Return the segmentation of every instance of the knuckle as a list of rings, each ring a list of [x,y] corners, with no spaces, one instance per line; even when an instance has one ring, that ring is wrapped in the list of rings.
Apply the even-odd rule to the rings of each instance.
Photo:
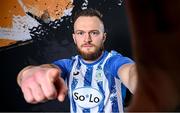
[[[37,95],[35,98],[36,101],[39,102],[44,101],[46,99],[45,96],[41,95]]]
[[[40,88],[41,87],[36,87],[35,89],[34,87],[33,94],[34,96],[36,101],[39,102],[43,101],[45,98],[44,94]]]
[[[33,85],[34,81],[33,79],[27,79],[23,81],[22,80],[21,87],[22,88],[29,88],[31,85],[32,83]]]
[[[29,103],[33,103],[34,101],[34,99],[32,98],[25,98],[26,102]]]
[[[46,93],[46,97],[49,99],[53,99],[56,98],[57,94],[57,92],[54,91]]]
[[[30,78],[26,80],[25,80],[22,85],[23,87],[23,84],[25,88],[33,88],[35,85],[36,84],[38,83],[33,79],[35,78]]]
[[[57,68],[53,68],[53,72],[54,71],[56,75],[57,73],[58,75],[59,71]]]
[[[34,90],[34,92],[32,92],[34,97],[37,102],[40,102],[44,100],[45,98],[44,94],[42,94],[44,93],[40,91],[42,90]]]
[[[31,96],[27,96],[27,94],[24,94],[24,99],[25,97],[26,102],[31,103],[35,102],[34,101],[34,98]]]
[[[34,79],[38,81],[39,80],[41,80],[43,76],[43,72],[42,71],[38,71],[34,73]]]
[[[51,68],[50,70],[49,68],[49,74],[58,75],[59,75],[59,70],[55,68]]]

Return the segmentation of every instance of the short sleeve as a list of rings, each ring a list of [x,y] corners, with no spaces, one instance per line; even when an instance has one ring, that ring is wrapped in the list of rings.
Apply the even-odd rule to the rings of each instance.
[[[61,77],[64,79],[66,79],[69,75],[72,68],[72,64],[73,60],[71,59],[62,59],[60,60],[55,61],[51,64],[57,65],[62,71]]]
[[[118,74],[118,70],[121,66],[125,64],[133,63],[135,62],[131,59],[127,57],[122,56],[119,52],[118,54],[113,56],[108,59],[105,65],[105,69],[106,67],[105,71],[106,70],[110,73],[112,74],[109,74],[115,77],[119,78]]]

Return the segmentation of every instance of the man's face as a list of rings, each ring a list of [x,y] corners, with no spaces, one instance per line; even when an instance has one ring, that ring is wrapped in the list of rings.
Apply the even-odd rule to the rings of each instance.
[[[95,16],[91,17],[87,16],[80,16],[76,21],[74,24],[74,31],[73,38],[79,52],[84,59],[85,60],[89,61],[93,61],[97,59],[101,55],[104,48],[104,43],[106,38],[106,34],[104,32],[104,26],[102,22]]]

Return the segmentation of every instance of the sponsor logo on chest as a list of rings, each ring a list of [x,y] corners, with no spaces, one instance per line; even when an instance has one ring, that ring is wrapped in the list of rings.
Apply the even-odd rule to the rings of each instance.
[[[89,87],[80,87],[82,88],[78,88],[73,91],[73,98],[74,100],[80,107],[85,108],[92,108],[98,106],[101,102],[103,98],[102,93],[101,93],[96,89]]]

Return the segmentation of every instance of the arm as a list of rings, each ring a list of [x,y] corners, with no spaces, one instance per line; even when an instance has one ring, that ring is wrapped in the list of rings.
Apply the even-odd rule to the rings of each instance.
[[[42,64],[44,65],[36,66],[28,66],[26,67],[18,74],[17,79],[18,84],[21,88],[24,95],[25,100],[30,103],[35,103],[42,102],[46,100],[49,100],[57,98],[61,101],[63,101],[65,97],[67,90],[67,88],[65,84],[63,79],[60,77],[61,71],[62,70],[55,65],[49,64]]]
[[[123,83],[130,91],[130,92],[134,94],[137,84],[137,75],[136,68],[135,64],[125,64],[121,66],[118,71],[118,75],[119,75]]]
[[[37,67],[37,66],[29,65],[31,66],[28,66],[22,69],[19,73],[17,77],[17,82],[20,87],[21,85],[22,78],[24,74],[23,75],[24,71],[25,71],[29,69],[31,69]],[[60,73],[61,71],[56,65],[50,64],[44,64],[39,66],[40,67],[44,68],[42,67],[51,68],[57,68],[59,71]]]

